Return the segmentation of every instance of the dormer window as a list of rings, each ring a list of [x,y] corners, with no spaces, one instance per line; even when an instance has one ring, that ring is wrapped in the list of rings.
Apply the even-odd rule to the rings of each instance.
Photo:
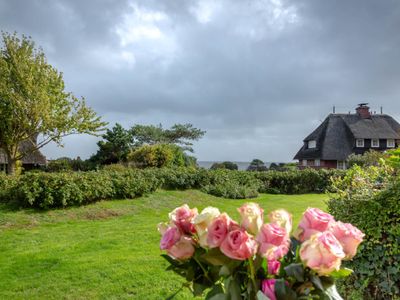
[[[364,139],[356,139],[356,147],[361,148],[365,147],[364,146]]]
[[[388,139],[387,142],[387,148],[394,148],[395,146],[395,140],[393,139]]]
[[[371,147],[376,148],[380,147],[379,146],[379,139],[371,139]]]
[[[316,148],[316,141],[315,140],[311,140],[309,141],[308,142],[308,148],[312,149],[310,148]]]

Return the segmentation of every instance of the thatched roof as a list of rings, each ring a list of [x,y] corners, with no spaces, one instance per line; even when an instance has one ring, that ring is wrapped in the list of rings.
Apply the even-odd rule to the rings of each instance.
[[[339,160],[345,160],[352,153],[357,152],[355,148],[355,139],[380,139],[384,140],[391,139],[400,140],[400,124],[390,116],[386,115],[372,115],[368,118],[364,118],[357,114],[330,114],[319,127],[304,139],[304,144],[293,159],[308,159]],[[307,141],[316,140],[316,148],[307,148]]]
[[[35,151],[28,154],[22,159],[22,163],[25,164],[45,165],[47,161],[45,156],[39,151]],[[20,146],[20,152],[24,152],[32,148],[32,146],[30,142],[26,141],[27,142],[22,142]],[[3,150],[1,148],[0,150],[0,164],[7,164],[7,157]]]

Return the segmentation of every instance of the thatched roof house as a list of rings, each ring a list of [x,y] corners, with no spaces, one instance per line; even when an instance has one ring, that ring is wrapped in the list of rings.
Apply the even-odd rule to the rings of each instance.
[[[322,124],[303,140],[304,144],[293,159],[299,160],[300,167],[324,168],[334,168],[345,169],[348,156],[353,153],[358,154],[362,154],[371,149],[381,151],[400,146],[400,124],[390,116],[385,114],[370,114],[369,107],[365,104],[360,104],[357,108],[355,114],[331,114],[324,120]]]
[[[22,160],[23,167],[26,171],[27,170],[40,166],[46,165],[47,161],[45,156],[39,151],[33,151],[35,152],[31,152],[25,156]],[[5,171],[7,166],[8,161],[7,160],[7,156],[1,148],[0,150],[0,171]],[[30,142],[26,141],[26,142],[21,143],[20,148],[21,152],[25,152],[30,149],[32,149],[32,146]]]

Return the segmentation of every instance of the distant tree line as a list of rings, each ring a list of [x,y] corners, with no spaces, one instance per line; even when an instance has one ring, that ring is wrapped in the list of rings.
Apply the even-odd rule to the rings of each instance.
[[[262,160],[258,159],[253,159],[250,163],[246,170],[249,171],[266,171],[270,170],[283,171],[293,170],[297,169],[297,164],[295,163],[271,163],[269,167],[267,167],[265,163]],[[233,162],[229,161],[226,161],[222,162],[218,162],[213,164],[213,165],[209,168],[213,170],[217,169],[221,169],[238,170],[238,165]]]
[[[114,127],[107,130],[102,136],[102,140],[97,143],[98,148],[97,152],[88,159],[84,161],[79,158],[74,159],[63,157],[56,160],[50,161],[47,167],[47,171],[85,171],[95,169],[105,165],[118,164],[130,165],[138,168],[155,167],[188,166],[196,166],[196,159],[186,152],[193,153],[192,142],[201,138],[206,132],[192,126],[192,124],[176,124],[168,129],[164,129],[161,125],[141,125],[137,124],[128,129],[123,128],[120,124],[116,123]]]

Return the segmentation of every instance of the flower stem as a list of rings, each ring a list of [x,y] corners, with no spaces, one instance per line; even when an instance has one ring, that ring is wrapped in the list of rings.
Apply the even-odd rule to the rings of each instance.
[[[208,272],[201,263],[194,255],[193,257],[194,259],[200,267],[204,273],[204,275],[208,281],[209,280],[211,282],[213,281],[209,278],[208,273]]]
[[[251,258],[248,259],[249,264],[250,274],[250,278],[252,282],[254,290],[254,293],[257,293],[257,286],[255,278],[255,272],[254,268],[253,259]]]

